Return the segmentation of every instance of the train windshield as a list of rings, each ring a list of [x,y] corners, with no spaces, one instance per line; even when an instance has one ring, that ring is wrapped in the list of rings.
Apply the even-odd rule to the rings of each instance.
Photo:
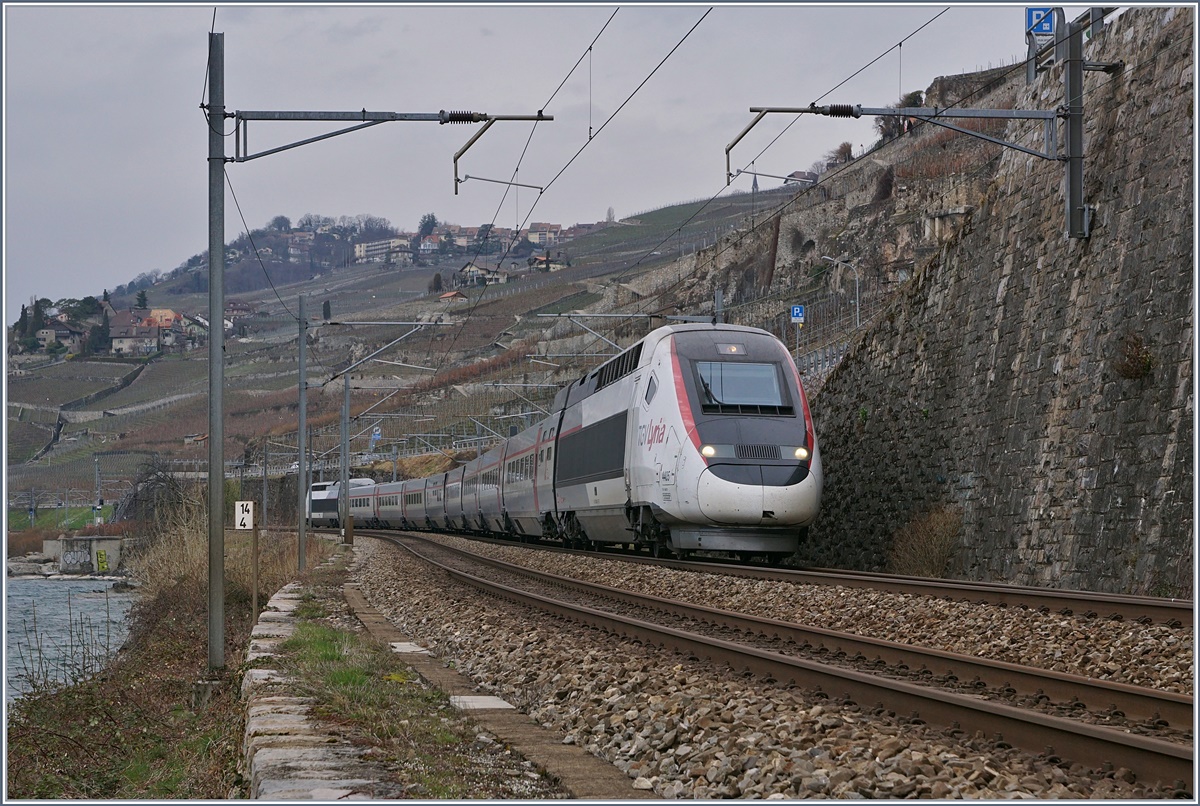
[[[782,392],[777,365],[768,363],[753,363],[696,361],[695,365],[700,379],[701,403],[705,405],[728,406],[758,406],[779,407],[787,405]]]

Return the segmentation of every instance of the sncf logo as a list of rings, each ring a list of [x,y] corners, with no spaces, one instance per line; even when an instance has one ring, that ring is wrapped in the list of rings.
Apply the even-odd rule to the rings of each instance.
[[[655,445],[665,442],[667,428],[661,419],[656,423],[652,422],[648,424],[639,426],[639,446],[645,446],[648,450],[652,450]]]

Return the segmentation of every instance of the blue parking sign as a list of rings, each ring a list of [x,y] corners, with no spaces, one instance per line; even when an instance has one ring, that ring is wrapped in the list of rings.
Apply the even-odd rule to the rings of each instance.
[[[1036,35],[1054,35],[1054,16],[1050,7],[1045,8],[1026,8],[1026,19],[1025,24],[1026,30]]]
[[[791,319],[792,323],[804,323],[805,319],[805,305],[793,305],[791,308]]]

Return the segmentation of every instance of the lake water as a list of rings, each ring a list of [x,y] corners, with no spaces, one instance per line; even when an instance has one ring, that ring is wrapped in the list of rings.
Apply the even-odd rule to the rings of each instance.
[[[5,696],[6,703],[29,690],[29,679],[70,683],[82,668],[95,669],[101,657],[119,650],[128,633],[128,614],[134,599],[132,592],[111,592],[113,581],[96,579],[7,579],[6,586]]]

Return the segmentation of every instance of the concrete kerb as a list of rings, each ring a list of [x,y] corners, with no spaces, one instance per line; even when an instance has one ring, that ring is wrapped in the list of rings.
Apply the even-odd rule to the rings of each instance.
[[[247,710],[242,759],[243,775],[248,781],[248,796],[253,799],[293,800],[369,799],[386,793],[379,789],[384,777],[377,765],[363,758],[365,752],[326,729],[310,715],[312,700],[289,695],[288,690],[291,680],[275,668],[250,668],[244,674],[241,689]],[[295,631],[294,612],[300,601],[300,584],[292,582],[273,596],[252,631],[247,661],[259,661],[273,657],[279,644]]]
[[[272,596],[252,632],[246,660],[261,662],[244,673],[241,690],[247,714],[242,757],[242,772],[247,781],[249,799],[292,800],[351,800],[385,798],[396,793],[394,784],[386,783],[386,772],[380,765],[365,758],[366,749],[355,747],[311,717],[312,699],[294,696],[288,689],[292,681],[278,670],[261,665],[274,656],[278,645],[295,631],[294,612],[301,600],[301,584],[294,581]],[[370,606],[356,585],[349,583],[343,589],[351,611],[372,635],[400,654],[417,675],[446,693],[455,707],[469,712],[478,726],[563,783],[576,799],[629,800],[657,798],[653,793],[634,788],[634,783],[617,768],[575,746],[567,744],[498,697],[480,695],[470,680],[430,655]]]
[[[626,800],[659,799],[653,792],[635,788],[635,783],[616,767],[575,745],[563,745],[562,737],[538,724],[501,698],[481,694],[470,679],[453,669],[414,642],[371,606],[355,583],[347,583],[343,589],[350,610],[375,638],[404,656],[405,663],[426,682],[446,693],[454,706],[469,713],[478,726],[559,781],[575,798],[591,800]]]

